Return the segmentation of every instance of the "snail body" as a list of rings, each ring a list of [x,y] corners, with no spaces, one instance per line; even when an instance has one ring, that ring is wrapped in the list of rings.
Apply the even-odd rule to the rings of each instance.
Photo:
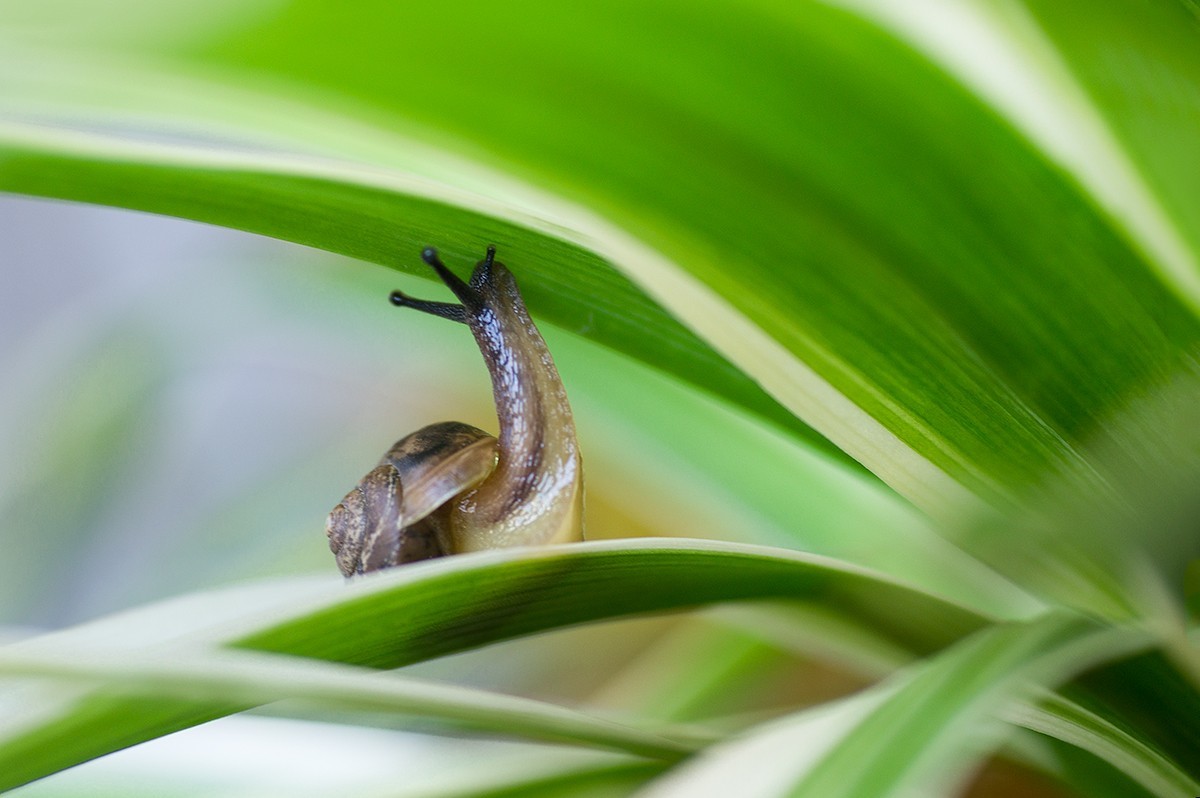
[[[397,441],[379,463],[331,512],[325,528],[339,567],[346,577],[441,555],[504,547],[582,540],[583,485],[581,461],[567,395],[546,344],[530,317],[511,271],[495,260],[492,246],[465,282],[443,264],[434,249],[428,247],[421,256],[454,293],[460,303],[427,302],[394,291],[391,302],[468,325],[477,343],[490,374],[500,432],[498,438],[460,421],[435,423]]]

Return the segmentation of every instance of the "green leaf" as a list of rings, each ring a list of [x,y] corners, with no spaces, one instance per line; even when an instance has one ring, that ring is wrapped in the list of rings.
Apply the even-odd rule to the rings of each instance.
[[[1051,603],[1120,622],[1136,619],[1153,626],[1166,638],[1181,638],[1185,627],[1184,587],[1187,564],[1200,557],[1200,538],[1193,533],[1200,500],[1194,488],[1200,478],[1200,367],[1193,365],[1145,396],[1140,396],[1109,421],[1086,449],[1089,468],[1048,475],[1041,486],[1026,497],[1024,510],[986,515],[975,527],[953,534],[961,546],[1008,578]]]
[[[1132,186],[1150,196],[1162,217],[1163,241],[1155,248],[1164,270],[1172,272],[1180,283],[1192,286],[1193,297],[1200,274],[1196,253],[1200,251],[1200,177],[1194,169],[1178,168],[1194,154],[1194,131],[1200,127],[1200,55],[1196,47],[1200,24],[1195,3],[1181,2],[1157,2],[1142,4],[1107,4],[1101,8],[1090,8],[1087,14],[1069,13],[1063,4],[1041,0],[1026,0],[1025,5],[1070,71],[1128,163],[1128,168],[1143,185]],[[1136,7],[1138,24],[1130,26],[1125,12]]]
[[[582,798],[627,795],[663,769],[661,763],[642,761],[588,761],[572,762],[568,752],[553,751],[542,754],[543,761],[532,766],[524,760],[498,774],[495,767],[490,768],[486,776],[470,772],[445,777],[446,786],[427,789],[419,788],[409,793],[413,798]],[[383,785],[380,791],[390,795],[389,785]]]
[[[495,551],[454,557],[387,571],[346,585],[334,578],[282,581],[179,599],[16,645],[14,656],[48,650],[60,659],[65,651],[103,644],[115,657],[136,660],[157,656],[169,664],[206,647],[226,645],[372,667],[394,667],[506,639],[588,621],[688,608],[706,603],[768,597],[805,598],[829,603],[847,614],[886,624],[890,637],[919,652],[937,649],[979,627],[984,620],[947,602],[859,568],[791,551],[713,542],[646,539]],[[270,684],[223,680],[214,673],[201,695],[176,695],[190,683],[179,673],[166,694],[122,677],[119,690],[58,692],[55,702],[10,696],[5,734],[0,739],[0,788],[8,788],[108,752],[245,708],[247,693],[269,689]],[[489,709],[477,706],[476,720]]]
[[[597,244],[556,216],[549,209],[536,216],[523,209],[519,198],[502,194],[502,200],[454,188],[455,175],[448,166],[439,186],[410,171],[331,158],[302,143],[222,144],[194,141],[233,135],[210,123],[194,120],[151,148],[141,138],[162,134],[149,128],[132,134],[99,118],[84,131],[60,121],[5,120],[0,113],[0,189],[169,214],[285,239],[416,273],[428,274],[417,258],[424,247],[436,242],[446,261],[462,270],[479,259],[486,243],[497,243],[502,257],[517,270],[527,303],[541,317],[683,378],[735,402],[840,458],[840,454],[611,268]],[[388,138],[395,151],[423,148],[387,131],[369,130],[370,136]],[[219,95],[221,87],[182,82],[162,89],[174,93],[205,91]],[[323,115],[302,107],[283,110],[289,118],[310,114],[309,125],[322,125]]]
[[[405,798],[557,798],[581,798],[627,795],[663,769],[663,763],[559,748],[528,752],[487,762],[484,769],[462,769],[438,774],[436,778],[411,781],[405,785]],[[382,784],[377,791],[382,795],[395,795],[395,784]]]
[[[1165,705],[1185,704],[1178,712],[1185,715],[1193,709],[1186,688],[1172,695],[1171,684],[1178,684],[1178,678],[1161,678],[1162,671],[1153,667],[1147,679],[1143,669],[1118,662],[1108,666],[1116,672],[1106,680],[1113,685],[1111,692],[1141,709],[1132,715],[1118,707],[1105,707],[1102,715],[1062,695],[1043,691],[1005,707],[1000,716],[1006,721],[1085,751],[1161,798],[1200,793],[1200,783],[1178,762],[1151,744],[1143,722],[1145,718],[1164,715]],[[731,605],[713,608],[702,616],[801,656],[816,658],[842,666],[865,678],[883,678],[915,660],[911,655],[883,640],[879,635],[818,606],[758,606]],[[648,677],[639,673],[641,690],[669,694],[688,682],[687,657],[676,657],[674,669],[660,667]],[[736,682],[719,680],[704,685],[715,692],[736,690]],[[764,680],[763,672],[737,673],[736,679],[754,684]],[[1141,689],[1133,698],[1128,697],[1129,685],[1146,684],[1154,689]],[[1022,758],[1023,750],[1014,749],[1008,752]],[[1137,731],[1126,731],[1119,723]],[[1078,694],[1079,687],[1068,688]]]
[[[1054,684],[1089,666],[1146,647],[1148,639],[1143,633],[1102,629],[1077,617],[1054,615],[1027,623],[991,627],[903,671],[866,692],[767,724],[737,740],[713,747],[692,764],[676,770],[647,794],[660,797],[695,794],[700,787],[747,796],[833,796],[950,795],[957,781],[1001,742],[1003,729],[995,714],[1039,685]]]
[[[129,652],[88,651],[68,637],[68,645],[39,646],[29,654],[16,645],[0,652],[0,675],[54,680],[114,697],[161,698],[168,705],[174,700],[249,707],[290,698],[337,710],[364,710],[425,717],[459,728],[615,749],[640,756],[669,760],[683,757],[696,743],[670,740],[542,702],[419,680],[358,668],[248,652],[189,650],[131,661]]]
[[[1076,684],[1063,690],[1065,697],[1123,728],[1141,742],[1162,753],[1196,780],[1200,780],[1200,731],[1194,721],[1200,713],[1200,695],[1195,686],[1163,652],[1153,651],[1118,662],[1084,675]]]
[[[503,639],[575,623],[721,601],[780,597],[818,599],[850,614],[885,620],[889,636],[920,652],[934,650],[978,627],[982,619],[945,601],[867,571],[823,558],[782,549],[685,540],[644,539],[592,543],[539,550],[497,551],[427,567],[406,568],[407,574],[369,581],[335,601],[323,595],[309,614],[289,605],[274,624],[268,616],[254,619],[256,630],[232,641],[237,646],[377,667],[393,667]]]
[[[138,207],[250,229],[389,264],[433,236],[464,260],[490,238],[517,252],[536,312],[781,420],[740,378],[630,286],[629,279],[801,418],[920,506],[943,513],[974,493],[993,500],[1037,479],[1044,468],[1080,462],[1076,446],[1129,395],[1171,374],[1200,342],[1196,297],[1167,276],[1069,174],[963,83],[864,15],[820,4],[618,4],[569,13],[533,4],[457,7],[368,3],[335,12],[317,0],[297,0],[261,21],[209,34],[188,48],[122,42],[132,75],[185,69],[200,75],[183,113],[178,99],[154,111],[167,83],[115,87],[106,63],[41,55],[13,72],[37,74],[43,91],[10,103],[2,186],[12,190]],[[301,111],[271,125],[253,105],[276,101],[225,90],[231,74],[265,86]],[[315,133],[321,104],[365,122],[358,138]],[[438,155],[418,174],[416,151],[386,160],[379,145],[398,130]],[[121,113],[115,126],[102,111],[78,114],[88,84]],[[505,172],[464,180],[452,150]],[[257,144],[289,124],[292,146],[273,154]],[[659,42],[652,32],[665,28],[689,34]],[[453,29],[453,41],[421,33]],[[486,58],[446,57],[448,53],[488,53]],[[397,47],[396,29],[416,34]]]
[[[1123,730],[1105,718],[1061,696],[1048,696],[1036,704],[1015,705],[1005,710],[1003,716],[1010,722],[1073,745],[1092,754],[1134,780],[1157,798],[1174,798],[1179,795],[1200,795],[1200,784],[1171,760],[1137,737]]]

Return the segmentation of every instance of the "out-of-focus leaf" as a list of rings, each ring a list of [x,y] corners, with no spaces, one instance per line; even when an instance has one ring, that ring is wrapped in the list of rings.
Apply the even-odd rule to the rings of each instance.
[[[17,397],[13,386],[6,386],[8,406],[22,412],[0,431],[7,452],[15,453],[0,471],[0,516],[22,555],[0,558],[0,615],[40,624],[53,617],[61,595],[48,595],[40,590],[39,575],[29,563],[55,563],[61,570],[81,566],[91,552],[79,539],[79,532],[111,508],[111,496],[122,488],[123,467],[133,459],[149,412],[154,407],[149,395],[162,383],[164,365],[155,345],[129,329],[115,331],[109,340],[91,345],[86,357],[72,363],[69,374],[57,374],[53,384],[40,386],[53,400],[43,395]]]
[[[959,779],[1003,740],[1003,724],[993,716],[1005,706],[1040,685],[1054,684],[1088,666],[1147,646],[1144,633],[1108,631],[1074,617],[1050,616],[1029,623],[989,628],[911,667],[878,686],[850,698],[771,723],[743,737],[715,747],[665,778],[647,794],[662,798],[694,794],[701,788],[760,798],[771,796],[854,796],[949,795]]]
[[[505,639],[579,623],[655,611],[677,610],[711,602],[770,597],[803,598],[827,603],[848,614],[884,624],[893,638],[918,651],[935,650],[980,627],[985,620],[948,602],[858,568],[785,550],[711,542],[646,539],[494,551],[453,557],[379,573],[346,586],[334,578],[285,581],[175,600],[19,644],[15,652],[103,646],[124,657],[223,644],[371,667],[395,667]],[[245,708],[245,694],[224,693],[202,697],[97,691],[63,693],[54,701],[29,701],[18,685],[6,694],[5,730],[0,740],[0,787],[11,787],[108,752]]]
[[[27,653],[16,647],[0,652],[0,675],[52,680],[117,696],[192,700],[249,707],[290,698],[340,710],[364,710],[422,717],[457,727],[558,742],[570,742],[620,750],[637,755],[668,760],[685,756],[696,744],[670,740],[546,703],[338,665],[247,652],[195,651],[131,661],[129,654],[87,651],[75,645]]]
[[[1180,252],[1178,268],[1191,264],[1190,275],[1181,269],[1180,280],[1200,281],[1196,252],[1200,252],[1200,170],[1179,167],[1195,160],[1195,131],[1200,128],[1200,52],[1196,46],[1200,33],[1200,16],[1195,2],[1126,2],[1087,7],[1086,14],[1054,0],[1023,0],[1040,27],[1050,39],[1097,113],[1101,116],[1133,168],[1163,209],[1171,228],[1178,231]],[[1136,14],[1136,24],[1130,24],[1130,13]]]
[[[1194,686],[1162,652],[1154,651],[1120,661],[1086,674],[1063,692],[1064,696],[1088,710],[1114,722],[1144,744],[1168,757],[1195,780],[1200,780],[1200,733],[1195,724],[1195,718],[1200,715],[1200,696]]]
[[[1200,795],[1200,784],[1175,763],[1141,740],[1102,717],[1061,696],[1047,696],[1037,703],[1011,706],[1002,715],[1012,723],[1073,745],[1092,754],[1134,780],[1157,798],[1174,798],[1181,795]]]
[[[1024,511],[989,515],[984,523],[959,535],[959,545],[1020,585],[1051,602],[1112,620],[1143,619],[1170,637],[1181,638],[1184,630],[1186,568],[1200,557],[1200,536],[1195,533],[1200,501],[1195,485],[1200,484],[1200,368],[1192,363],[1172,379],[1134,399],[1104,427],[1087,448],[1089,468],[1048,475],[1042,486],[1027,497]],[[1093,490],[1098,481],[1108,487],[1102,491]]]

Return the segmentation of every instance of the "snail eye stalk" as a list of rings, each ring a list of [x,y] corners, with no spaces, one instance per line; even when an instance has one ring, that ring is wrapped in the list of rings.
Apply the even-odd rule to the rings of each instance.
[[[468,311],[476,311],[482,308],[484,302],[479,293],[466,282],[455,274],[441,261],[435,248],[427,246],[422,253],[422,260],[433,268],[443,282],[447,285]]]
[[[392,304],[398,307],[410,308],[428,314],[466,324],[468,321],[466,308],[458,304],[423,300],[411,297],[400,291],[393,291],[389,298]]]

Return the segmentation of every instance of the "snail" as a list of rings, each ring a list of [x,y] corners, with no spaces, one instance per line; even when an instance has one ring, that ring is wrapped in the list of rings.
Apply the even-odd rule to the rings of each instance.
[[[460,303],[424,301],[396,291],[390,297],[391,303],[468,325],[480,349],[491,378],[500,432],[498,438],[468,424],[453,422],[434,423],[395,442],[382,459],[329,514],[325,529],[339,568],[347,577],[433,557],[493,548],[574,541],[583,539],[583,497],[582,468],[571,410],[559,375],[544,340],[529,316],[512,273],[495,258],[495,247],[490,246],[467,283],[449,270],[432,247],[424,249],[421,257],[456,296]]]

